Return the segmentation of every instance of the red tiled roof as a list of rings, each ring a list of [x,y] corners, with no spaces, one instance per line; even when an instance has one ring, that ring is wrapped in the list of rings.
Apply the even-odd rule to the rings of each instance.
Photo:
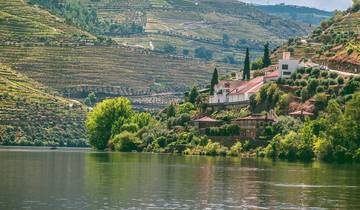
[[[252,120],[267,120],[271,121],[270,120],[274,121],[275,119],[274,120],[271,116],[267,115],[254,114],[246,117],[236,119],[236,121]]]
[[[246,83],[246,81],[238,80],[222,80],[216,85],[217,87],[221,86],[225,86],[226,83],[230,84],[229,85],[229,89],[231,89],[231,90],[245,83]]]
[[[243,94],[248,92],[250,93],[254,93],[254,90],[259,90],[259,87],[261,87],[264,81],[264,77],[257,77],[253,79],[238,87],[230,91],[229,95]]]
[[[280,75],[279,71],[272,71],[274,72],[270,72],[265,75],[265,78],[270,78],[279,77]]]
[[[220,122],[218,120],[208,117],[203,117],[201,118],[193,121],[200,122]]]
[[[291,113],[289,113],[289,115],[296,116],[312,116],[315,114],[301,110],[300,111],[296,111]]]

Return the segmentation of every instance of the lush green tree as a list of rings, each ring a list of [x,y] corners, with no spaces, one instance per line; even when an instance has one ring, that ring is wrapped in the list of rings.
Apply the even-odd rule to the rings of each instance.
[[[244,63],[243,76],[243,80],[250,80],[250,61],[249,48],[246,49],[246,54]]]
[[[267,67],[271,65],[270,52],[269,47],[269,43],[266,43],[264,46],[264,53],[262,61],[263,65],[263,68]]]
[[[315,112],[318,114],[319,112],[324,110],[327,106],[328,100],[327,95],[324,93],[319,93],[315,95],[314,100],[315,100],[314,104],[315,108]]]
[[[186,103],[180,104],[179,107],[179,114],[188,114],[192,111],[195,110],[195,106],[192,103],[188,102]]]
[[[196,104],[196,100],[199,95],[199,93],[196,86],[193,86],[193,87],[190,92],[189,97],[189,102],[193,104]]]
[[[117,135],[111,140],[111,144],[114,150],[115,149],[116,151],[125,152],[129,152],[138,150],[138,145],[142,144],[141,143],[140,139],[134,134],[130,132],[126,131]]]
[[[210,94],[213,95],[214,93],[214,89],[215,85],[219,83],[218,73],[217,68],[215,68],[212,76],[210,87]]]
[[[113,134],[113,127],[116,123],[120,127],[125,121],[125,119],[129,118],[132,113],[132,107],[130,102],[128,99],[120,97],[120,98],[111,99],[107,99],[97,104],[92,111],[88,114],[86,122],[87,134],[89,139],[89,143],[95,148],[100,150],[104,150],[108,145],[108,143]]]

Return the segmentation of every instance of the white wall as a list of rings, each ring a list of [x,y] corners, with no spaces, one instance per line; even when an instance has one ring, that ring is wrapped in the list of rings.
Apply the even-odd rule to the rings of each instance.
[[[283,78],[289,78],[293,72],[295,72],[299,67],[299,60],[280,60],[279,62],[279,66],[280,76]],[[288,65],[288,69],[283,69],[283,65]]]

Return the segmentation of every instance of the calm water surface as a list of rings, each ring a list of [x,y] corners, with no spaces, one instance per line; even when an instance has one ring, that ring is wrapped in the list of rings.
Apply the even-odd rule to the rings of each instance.
[[[311,164],[278,162],[256,159],[193,157],[188,157],[169,155],[98,153],[82,150],[63,150],[51,151],[47,150],[5,149],[0,149],[0,209],[305,209],[360,209],[360,167],[356,165],[335,165],[321,164],[316,162]]]

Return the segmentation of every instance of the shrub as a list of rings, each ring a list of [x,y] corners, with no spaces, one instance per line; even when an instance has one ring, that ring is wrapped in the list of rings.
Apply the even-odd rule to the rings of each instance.
[[[344,84],[344,78],[340,76],[337,78],[337,83],[340,85]]]
[[[319,93],[324,92],[324,87],[322,86],[318,86],[316,89],[316,93]]]
[[[113,146],[111,147],[117,151],[126,152],[130,152],[136,150],[138,150],[138,145],[142,143],[141,142],[138,137],[135,136],[135,134],[125,131],[120,134],[116,135],[112,140],[110,144]]]
[[[335,72],[330,72],[330,76],[332,79],[336,79],[338,76],[339,75]]]
[[[228,153],[229,156],[239,156],[243,150],[242,144],[239,142],[237,142],[237,143],[233,145],[230,149]]]
[[[223,155],[223,156],[226,155],[227,149],[226,147],[221,146],[218,142],[214,142],[214,143],[210,141],[209,141],[207,145],[204,148],[204,150],[205,154],[210,156]]]

